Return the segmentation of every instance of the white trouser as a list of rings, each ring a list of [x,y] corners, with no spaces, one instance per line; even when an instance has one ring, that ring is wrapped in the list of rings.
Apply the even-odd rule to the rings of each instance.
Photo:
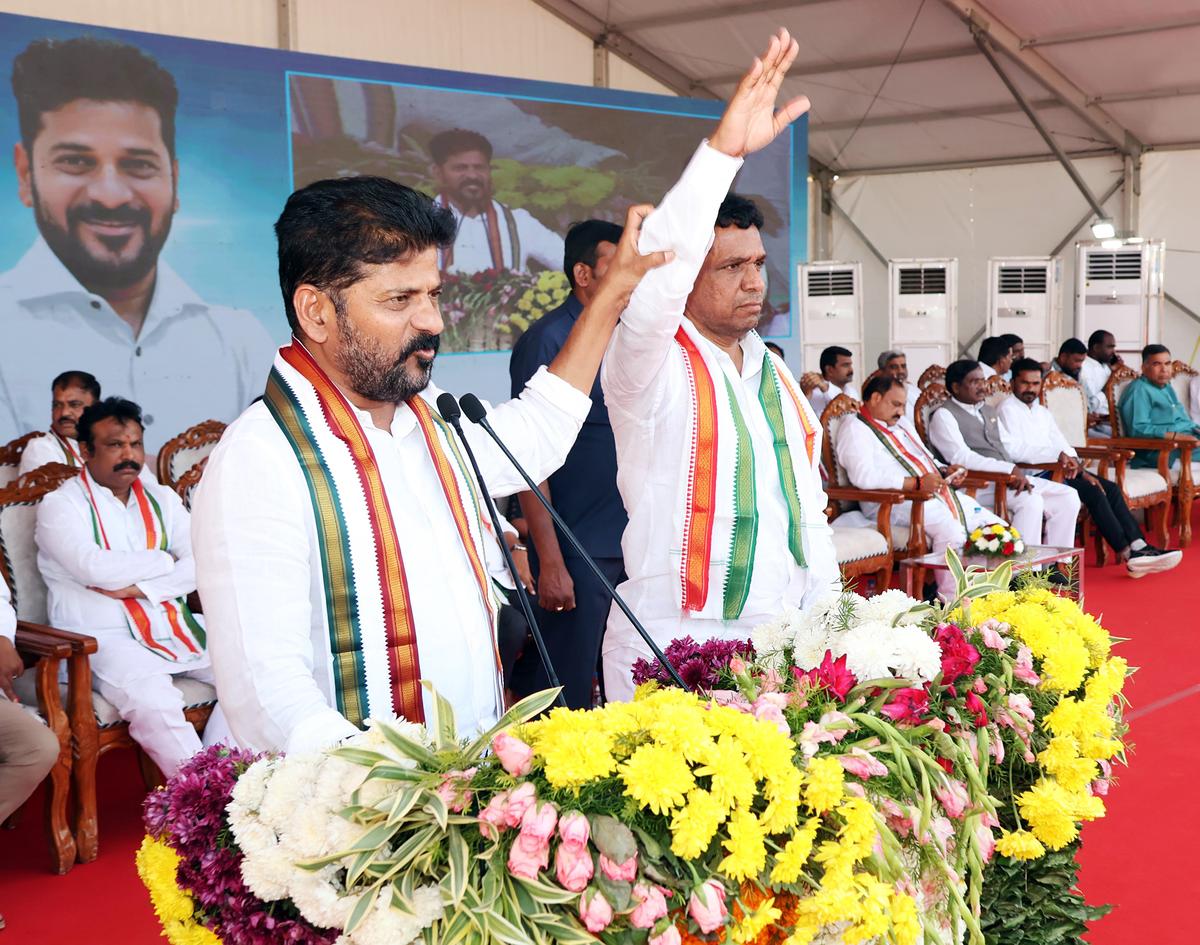
[[[163,673],[146,676],[123,686],[117,686],[100,678],[96,679],[96,690],[115,707],[121,718],[129,723],[131,736],[155,763],[167,778],[173,776],[181,765],[206,745],[225,740],[232,742],[222,716],[217,709],[206,730],[203,742],[184,715],[183,693],[173,684],[173,679],[185,676],[215,685],[212,668],[206,666],[174,675]]]
[[[1004,521],[991,511],[975,504],[966,493],[959,493],[961,504],[966,517],[966,527],[963,526],[940,499],[928,500],[924,505],[924,528],[931,552],[943,556],[947,548],[954,548],[961,557],[966,542],[968,530]],[[948,570],[940,569],[935,572],[939,595],[944,600],[951,600],[956,589],[954,577]]]
[[[1078,493],[1064,484],[1048,479],[1030,476],[1032,490],[1019,493],[1011,489],[1007,490],[1007,501],[1010,521],[1027,543],[1064,547],[1074,547],[1077,520],[1081,504]],[[980,504],[989,507],[994,507],[994,487],[990,486],[977,493]]]

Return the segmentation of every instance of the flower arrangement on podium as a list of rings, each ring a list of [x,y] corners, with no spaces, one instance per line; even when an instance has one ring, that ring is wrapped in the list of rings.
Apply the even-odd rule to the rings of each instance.
[[[317,754],[260,757],[218,746],[199,754],[145,804],[146,835],[137,866],[172,945],[402,945],[406,943],[611,943],[615,945],[942,943],[988,940],[987,879],[996,860],[1031,868],[1050,851],[1070,850],[1080,823],[1101,815],[1112,762],[1122,754],[1119,694],[1127,667],[1109,654],[1110,637],[1074,604],[1035,584],[1007,593],[1008,563],[991,575],[960,574],[960,599],[938,612],[891,591],[870,599],[840,594],[805,613],[784,614],[742,644],[672,645],[698,692],[684,692],[647,677],[635,700],[588,711],[550,710],[553,692],[523,699],[489,731],[460,739],[448,704],[434,694],[435,712],[427,727],[396,721],[377,724],[338,747]],[[1022,922],[1037,929],[1039,906],[1009,869],[1010,897],[1026,896]],[[1043,879],[1057,903],[1073,893]]]
[[[999,523],[976,528],[969,535],[965,550],[966,554],[979,554],[1003,558],[1023,554],[1026,546],[1018,530],[1011,526]]]

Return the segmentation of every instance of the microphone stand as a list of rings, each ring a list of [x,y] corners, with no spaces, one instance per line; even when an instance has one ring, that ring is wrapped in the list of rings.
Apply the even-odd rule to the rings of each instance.
[[[528,623],[551,687],[558,690],[556,701],[560,707],[567,707],[561,684],[553,667],[539,626],[536,621],[526,590],[517,571],[511,552],[505,540],[498,514],[474,454],[460,424],[461,411],[453,396],[444,391],[437,399],[437,408],[443,419],[453,427],[464,446],[488,511],[509,573],[513,579],[521,608]]]
[[[592,557],[582,546],[578,539],[543,494],[541,490],[486,420],[486,408],[474,394],[467,393],[460,398],[462,411],[470,421],[482,427],[502,451],[522,477],[538,500],[551,516],[556,525],[587,564],[612,598],[648,646],[659,663],[668,673],[677,686],[687,691],[692,690],[684,681],[659,647],[619,594]]]

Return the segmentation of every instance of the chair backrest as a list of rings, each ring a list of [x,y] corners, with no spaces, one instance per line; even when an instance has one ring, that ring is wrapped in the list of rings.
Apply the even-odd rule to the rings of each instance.
[[[835,447],[836,437],[843,422],[852,421],[861,407],[861,403],[845,394],[840,394],[830,402],[822,413],[820,420],[823,429],[822,460],[831,483],[842,486],[851,485],[844,469],[837,463],[837,456]]]
[[[1170,383],[1182,404],[1190,412],[1190,388],[1194,378],[1200,376],[1197,371],[1185,362],[1175,359],[1172,365],[1172,374]]]
[[[226,427],[225,423],[215,420],[206,420],[192,427],[167,442],[158,453],[157,466],[158,481],[173,489],[176,482],[189,470],[212,452]]]
[[[1119,412],[1118,407],[1121,396],[1126,387],[1140,376],[1138,372],[1123,364],[1114,366],[1104,389],[1114,436],[1120,437],[1128,435],[1124,429]]]
[[[934,382],[925,387],[918,399],[914,409],[914,425],[922,441],[932,453],[936,453],[929,441],[927,431],[930,418],[934,412],[946,402],[950,395],[944,385]]]
[[[988,377],[984,382],[984,397],[987,404],[994,407],[999,405],[1011,392],[1010,383],[998,374]]]
[[[47,589],[38,567],[35,534],[37,506],[44,497],[78,474],[80,469],[62,464],[54,463],[42,466],[28,473],[17,482],[0,490],[0,575],[7,583],[12,593],[14,609],[20,619],[40,623],[47,623]]]
[[[33,431],[19,437],[0,447],[0,487],[5,486],[16,480],[20,461],[26,446],[31,440],[43,435],[43,431]]]
[[[185,506],[190,512],[191,504],[195,489],[200,481],[207,462],[208,456],[204,456],[201,460],[189,469],[171,486],[179,496]]]
[[[920,376],[917,383],[918,388],[922,390],[926,389],[930,384],[937,383],[941,384],[944,383],[946,368],[940,365],[929,365]]]
[[[1086,393],[1081,384],[1062,372],[1052,370],[1044,380],[1040,396],[1041,402],[1051,414],[1060,431],[1072,446],[1078,447],[1087,445],[1087,424],[1088,402]]]

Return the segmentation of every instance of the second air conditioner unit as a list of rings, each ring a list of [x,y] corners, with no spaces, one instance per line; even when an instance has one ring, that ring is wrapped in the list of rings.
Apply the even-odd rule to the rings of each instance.
[[[989,260],[989,281],[987,335],[1015,334],[1023,339],[1026,356],[1041,361],[1047,361],[1058,352],[1053,340],[1059,329],[1062,302],[1061,291],[1062,266],[1060,259],[1049,257],[1002,257]]]
[[[802,353],[802,371],[819,371],[820,352],[830,346],[840,346],[852,351],[858,378],[868,373],[863,365],[863,330],[862,265],[858,262],[819,261],[799,265]]]
[[[1077,278],[1075,323],[1077,335],[1085,342],[1095,330],[1104,330],[1113,333],[1118,351],[1134,355],[1134,363],[1138,362],[1143,346],[1162,341],[1163,275],[1165,244],[1160,240],[1084,241],[1077,244]]]
[[[957,258],[927,258],[923,259],[894,259],[889,261],[889,348],[902,350],[906,355],[910,378],[917,378],[931,364],[946,366],[957,357]]]

